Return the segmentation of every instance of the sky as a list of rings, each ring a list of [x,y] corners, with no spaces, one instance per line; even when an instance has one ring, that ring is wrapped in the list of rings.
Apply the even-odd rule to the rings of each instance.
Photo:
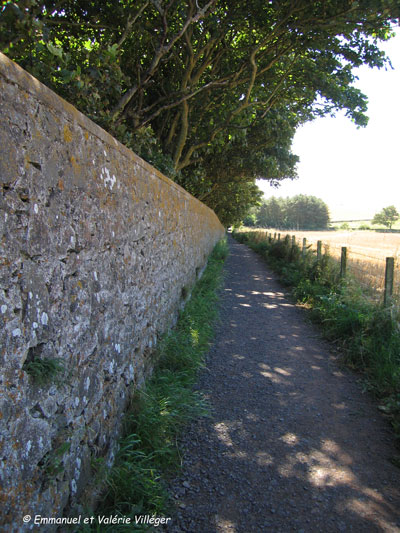
[[[385,206],[395,205],[400,212],[400,29],[396,28],[396,37],[379,45],[391,59],[394,70],[372,69],[365,66],[356,69],[355,73],[359,78],[356,85],[368,98],[368,115],[370,119],[366,128],[357,128],[341,111],[335,118],[329,117],[319,118],[300,127],[296,133],[293,144],[293,152],[301,158],[297,167],[299,179],[295,180],[285,180],[278,189],[271,187],[267,181],[258,180],[257,184],[264,191],[265,197],[278,196],[286,197],[301,194],[312,195],[322,199],[329,207],[332,220],[370,219]]]

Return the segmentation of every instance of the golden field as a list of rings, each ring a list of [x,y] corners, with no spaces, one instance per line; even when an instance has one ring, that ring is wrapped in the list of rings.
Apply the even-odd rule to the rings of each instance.
[[[397,274],[399,269],[400,261],[400,234],[396,233],[379,233],[372,231],[330,231],[326,232],[294,232],[289,234],[296,235],[296,240],[301,240],[305,237],[308,243],[315,247],[318,240],[322,241],[324,245],[327,245],[331,256],[339,259],[341,254],[341,247],[347,246],[348,269],[357,280],[366,288],[374,289],[379,295],[383,293],[385,273],[386,257],[395,257],[395,265],[394,292],[398,294],[400,280]]]
[[[332,231],[322,232],[302,231],[281,232],[283,236],[286,234],[295,235],[297,240],[301,239],[305,237],[309,243],[315,243],[319,240],[333,248],[340,248],[345,245],[353,253],[373,260],[378,259],[384,259],[387,257],[397,257],[400,261],[400,233],[379,233],[372,231]]]
[[[348,270],[361,284],[366,289],[373,289],[378,296],[383,293],[386,257],[395,257],[394,292],[400,293],[400,233],[380,233],[372,231],[349,231],[345,230],[339,231],[292,231],[272,229],[257,230],[265,234],[281,234],[281,240],[287,235],[295,236],[297,242],[301,247],[303,238],[307,238],[307,245],[315,250],[319,239],[323,244],[323,249],[328,250],[331,256],[339,260],[342,247],[347,247],[347,256]],[[245,231],[254,230],[247,227]]]

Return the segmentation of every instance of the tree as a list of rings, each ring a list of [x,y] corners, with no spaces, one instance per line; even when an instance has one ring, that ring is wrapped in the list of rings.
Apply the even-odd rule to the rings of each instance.
[[[262,193],[257,186],[254,180],[244,181],[239,179],[234,181],[228,181],[216,190],[208,199],[207,205],[213,209],[218,216],[222,224],[226,226],[233,225],[239,225],[248,212],[250,208],[260,201]]]
[[[303,230],[310,230],[325,229],[329,222],[329,213],[328,206],[320,199],[313,196],[302,195],[298,195],[291,198],[277,198],[273,197],[263,201],[257,212],[257,224],[263,227],[270,227],[282,229]]]
[[[398,220],[400,216],[396,208],[392,205],[382,209],[383,210],[375,215],[372,221],[372,224],[381,224],[391,229],[393,224]]]
[[[273,125],[271,120],[269,125],[259,122],[245,129],[241,129],[228,135],[220,142],[213,143],[204,153],[203,159],[196,164],[180,171],[177,181],[190,192],[215,210],[220,217],[220,204],[216,206],[214,197],[220,198],[223,193],[232,183],[243,182],[246,192],[246,202],[249,206],[257,204],[262,194],[254,184],[256,179],[261,176],[276,184],[283,179],[295,177],[298,157],[291,153],[291,143],[295,130],[294,126],[289,117],[285,120],[284,112],[277,118],[275,110],[270,113],[274,120]]]
[[[257,225],[262,227],[283,228],[285,224],[285,202],[283,199],[273,197],[263,201],[261,206],[259,208],[257,215]]]
[[[254,211],[253,213],[250,209],[250,211],[243,220],[243,225],[247,227],[255,227],[257,222],[256,215]]]
[[[302,195],[298,195],[286,200],[286,227],[290,229],[312,230],[325,229],[329,222],[329,213],[328,206],[320,199],[313,196]]]
[[[397,0],[327,0],[315,3],[305,0],[270,2],[259,0],[111,0],[102,3],[91,0],[54,0],[14,2],[5,0],[0,17],[0,49],[119,139],[210,205],[218,203],[227,217],[227,212],[220,202],[222,190],[228,190],[227,181],[243,180],[245,190],[254,190],[252,202],[257,203],[257,193],[250,184],[255,176],[274,181],[291,177],[296,169],[290,147],[294,132],[299,124],[342,108],[357,125],[366,125],[366,97],[352,85],[356,78],[351,69],[364,64],[379,68],[387,64],[384,53],[379,50],[378,43],[391,37],[391,25],[399,20],[400,8]],[[218,158],[225,154],[218,169]],[[245,203],[251,200],[247,193]]]

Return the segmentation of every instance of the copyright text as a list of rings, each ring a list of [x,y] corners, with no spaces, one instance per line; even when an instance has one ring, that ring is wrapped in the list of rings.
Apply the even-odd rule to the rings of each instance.
[[[158,517],[154,515],[138,515],[134,517],[113,515],[104,516],[100,515],[96,516],[85,517],[81,515],[74,517],[47,517],[40,515],[34,515],[33,517],[29,515],[25,515],[23,518],[23,523],[28,523],[32,522],[35,525],[75,525],[86,524],[113,525],[151,525],[157,527],[162,524],[168,524],[171,518],[167,517]]]

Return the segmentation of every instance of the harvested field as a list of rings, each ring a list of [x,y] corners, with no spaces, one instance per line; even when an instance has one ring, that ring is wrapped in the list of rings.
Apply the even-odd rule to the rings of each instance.
[[[322,241],[330,255],[339,260],[342,246],[347,246],[348,267],[349,271],[367,291],[371,289],[377,299],[382,298],[384,288],[386,257],[395,257],[394,294],[399,294],[400,290],[398,271],[398,266],[400,262],[400,234],[380,233],[365,231],[343,231],[339,232],[294,232],[297,241],[305,237],[314,249],[318,240]]]
[[[282,232],[283,235],[287,233],[291,235],[295,235],[297,240],[305,237],[309,243],[316,243],[319,239],[325,244],[329,245],[331,249],[347,246],[351,252],[372,261],[379,259],[384,259],[387,257],[395,257],[400,261],[400,233],[379,233],[372,231],[350,231],[302,232],[292,231],[290,232]]]
[[[333,257],[340,260],[341,248],[347,247],[348,268],[350,273],[359,281],[362,287],[374,294],[377,299],[381,298],[384,288],[386,257],[395,257],[394,290],[394,295],[400,295],[400,233],[383,233],[371,231],[294,231],[267,229],[258,231],[268,234],[280,233],[282,239],[286,235],[295,236],[297,242],[301,247],[303,238],[307,238],[307,243],[312,249],[316,249],[317,241],[322,241],[324,249]]]

